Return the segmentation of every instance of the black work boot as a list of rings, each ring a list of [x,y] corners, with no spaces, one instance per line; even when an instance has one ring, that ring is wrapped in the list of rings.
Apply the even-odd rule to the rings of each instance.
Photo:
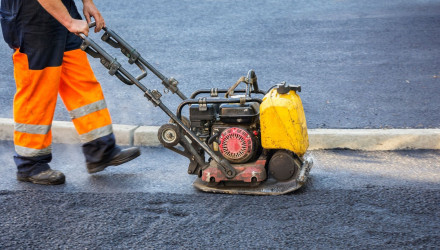
[[[17,175],[17,180],[25,182],[30,182],[35,184],[48,185],[55,185],[64,184],[65,182],[65,175],[61,172],[56,170],[48,169],[37,174],[30,176],[25,176]]]
[[[124,149],[114,156],[109,160],[100,162],[92,163],[86,163],[87,165],[88,173],[92,174],[93,173],[99,172],[103,170],[109,166],[116,166],[125,163],[134,159],[140,155],[140,149],[137,147],[132,147],[130,148]]]

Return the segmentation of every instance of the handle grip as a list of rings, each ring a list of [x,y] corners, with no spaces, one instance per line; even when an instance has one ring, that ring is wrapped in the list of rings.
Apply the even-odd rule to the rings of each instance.
[[[89,28],[90,29],[96,26],[96,22],[94,21],[88,24]],[[84,41],[86,37],[83,33],[79,33],[79,35]]]

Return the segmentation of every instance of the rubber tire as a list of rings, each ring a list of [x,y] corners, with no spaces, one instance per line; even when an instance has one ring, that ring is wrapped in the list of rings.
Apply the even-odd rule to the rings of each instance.
[[[179,143],[181,138],[181,135],[178,126],[175,124],[168,123],[161,126],[158,131],[158,139],[161,143],[163,145],[166,147],[173,147]]]

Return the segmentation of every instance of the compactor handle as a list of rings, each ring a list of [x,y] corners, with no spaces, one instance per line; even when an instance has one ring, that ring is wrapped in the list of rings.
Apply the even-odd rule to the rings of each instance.
[[[247,77],[249,84],[251,84],[254,91],[255,92],[259,92],[259,86],[258,88],[257,78],[255,73],[254,70],[249,70]]]
[[[96,26],[96,22],[94,21],[88,24],[89,28],[90,29]],[[80,33],[79,36],[84,40],[86,36],[82,33]]]
[[[89,28],[90,29],[96,26],[96,22],[94,21],[88,24]],[[86,36],[82,33],[79,33],[79,36],[84,40]]]
[[[127,61],[131,64],[136,64],[142,73],[135,78],[139,81],[147,76],[147,69],[149,70],[161,80],[166,89],[176,94],[183,100],[188,98],[182,93],[178,87],[178,81],[172,77],[168,78],[166,77],[156,69],[140,55],[141,54],[115,32],[107,27],[102,27],[105,32],[101,38],[105,42],[111,46],[115,48],[119,48],[123,54],[130,60]],[[89,25],[89,28],[95,27],[96,23],[92,21]],[[86,35],[80,34],[84,40]]]
[[[116,48],[120,48],[124,55],[128,57],[130,64],[136,64],[141,71],[141,74],[136,77],[135,78],[139,81],[147,76],[147,71],[144,65],[137,59],[140,57],[139,53],[124,41],[119,42],[118,40],[114,40],[107,34],[109,30],[105,27],[102,28],[105,32],[101,39],[108,43],[112,46]],[[81,32],[80,37],[86,42],[82,46],[83,50],[84,50],[91,55],[96,58],[101,58],[101,62],[109,69],[111,75],[116,75],[120,80],[126,84],[131,85],[133,84],[133,81],[123,76],[118,70],[121,64],[117,63],[117,69],[110,69],[109,66],[113,60],[116,64],[116,59],[107,54],[104,50],[96,50],[96,46],[92,46],[94,49],[88,48],[89,44],[94,43],[83,34]],[[96,26],[96,22],[92,22],[88,24],[90,29]]]
[[[257,93],[259,93],[260,92],[258,87],[257,78],[255,73],[254,70],[250,69],[247,75],[247,77],[242,77],[233,85],[229,88],[225,95],[225,98],[229,98],[229,96],[233,94],[235,89],[237,88],[239,84],[243,82],[244,83],[246,84],[246,96],[248,96],[250,97],[252,92]]]

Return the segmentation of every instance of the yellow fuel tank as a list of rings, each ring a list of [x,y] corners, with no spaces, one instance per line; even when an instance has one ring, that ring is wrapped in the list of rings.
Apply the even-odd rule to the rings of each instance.
[[[295,153],[299,156],[303,156],[305,153],[309,145],[307,127],[303,106],[300,98],[295,90],[280,91],[281,93],[286,92],[285,94],[279,94],[276,87],[266,94],[260,106],[261,139],[263,148],[268,149],[286,149]]]

